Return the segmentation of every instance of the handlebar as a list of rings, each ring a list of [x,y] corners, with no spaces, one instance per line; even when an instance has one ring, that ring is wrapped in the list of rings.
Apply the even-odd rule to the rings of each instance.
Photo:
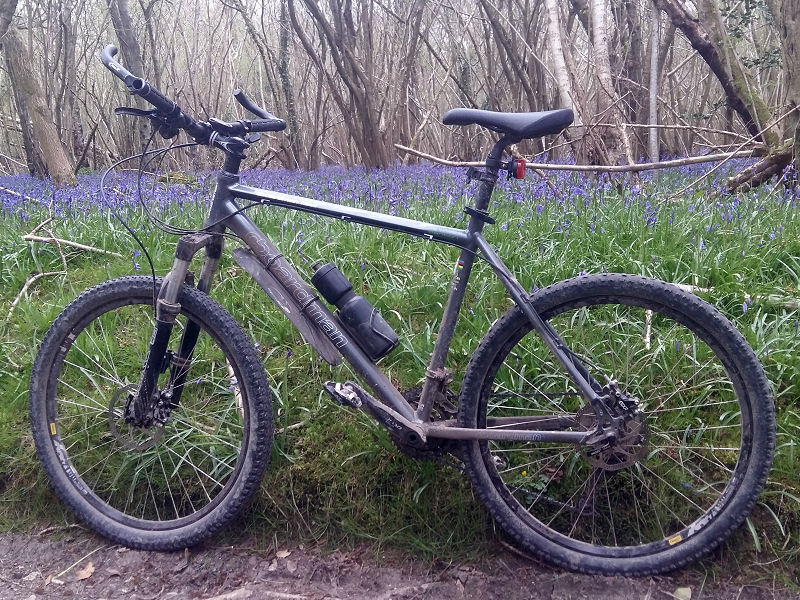
[[[258,106],[239,89],[235,90],[234,97],[246,109],[260,118],[253,120],[243,120],[232,123],[226,123],[212,119],[210,123],[200,122],[183,112],[177,103],[170,99],[143,79],[132,74],[113,58],[119,50],[113,45],[108,45],[101,52],[101,61],[115,75],[124,82],[130,93],[141,97],[156,108],[159,119],[171,126],[186,130],[198,143],[205,144],[212,143],[213,133],[217,134],[242,136],[249,132],[259,132],[280,131],[286,128],[286,123]],[[226,140],[219,140],[223,143],[214,143],[227,152],[229,148]],[[216,124],[221,124],[218,131]]]
[[[237,88],[233,93],[234,97],[240,105],[253,114],[262,118],[249,121],[250,130],[254,132],[259,132],[280,131],[285,129],[286,125],[285,121],[281,120],[262,108],[255,104],[241,89]]]

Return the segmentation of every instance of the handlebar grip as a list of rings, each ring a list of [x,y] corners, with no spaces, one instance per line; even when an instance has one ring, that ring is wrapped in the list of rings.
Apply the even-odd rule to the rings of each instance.
[[[274,117],[267,119],[258,119],[249,121],[250,131],[257,132],[264,132],[281,131],[286,128],[286,123],[284,120]]]
[[[119,50],[113,45],[108,45],[101,52],[101,59],[104,65],[123,81],[130,92],[141,97],[155,107],[161,115],[172,126],[184,129],[198,141],[206,141],[210,133],[210,129],[197,121],[190,116],[183,113],[178,105],[140,77],[135,76],[113,59]]]
[[[151,104],[168,118],[178,116],[181,112],[180,107],[174,102],[148,83],[143,79],[138,77],[134,77],[128,86],[132,94],[138,95]]]
[[[101,52],[101,59],[104,65],[110,70],[119,78],[123,80],[131,93],[140,96],[168,116],[173,116],[180,113],[180,109],[176,103],[166,97],[140,77],[135,76],[112,58],[118,53],[118,49],[113,45],[108,45]]]

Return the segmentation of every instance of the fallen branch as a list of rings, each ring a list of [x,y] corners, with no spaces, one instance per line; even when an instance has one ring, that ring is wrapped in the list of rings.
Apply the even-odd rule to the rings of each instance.
[[[104,550],[112,546],[100,546],[87,554],[61,572],[56,575],[49,578],[46,584],[63,576],[73,569],[75,567],[88,558],[100,550]]]
[[[4,187],[0,187],[0,191],[4,192],[10,195],[30,201],[38,203],[40,200],[20,193],[14,190]]]
[[[755,164],[741,171],[727,180],[726,185],[730,191],[735,191],[741,188],[745,191],[751,188],[756,187],[780,173],[790,164],[793,158],[793,141],[791,139],[782,146],[776,149]]]
[[[677,192],[673,193],[661,202],[668,202],[682,195],[701,181],[709,176],[727,162],[728,158],[715,166],[706,173],[693,181]],[[745,140],[739,147],[739,149],[743,148],[749,143],[754,141],[765,132],[785,119],[798,108],[794,107],[776,119],[771,123],[765,127],[749,140]],[[733,192],[730,178],[727,183],[728,189]],[[757,164],[761,164],[762,160]]]
[[[651,349],[652,324],[653,312],[650,308],[645,311],[646,324],[645,322],[645,331],[643,335],[643,339],[646,351]],[[686,292],[694,294],[709,292],[712,289],[695,286],[690,284],[674,283],[670,284]]]
[[[274,434],[277,435],[304,427],[307,424],[306,421],[300,421],[300,422],[287,426],[278,429],[274,431]]]
[[[54,526],[48,527],[42,530],[38,534],[38,536],[43,536],[53,532],[60,532],[65,531],[71,529],[85,529],[82,525],[78,524],[68,524],[66,525],[58,526]]]
[[[800,299],[778,295],[779,294],[768,294],[767,296],[759,295],[754,297],[754,301],[769,307],[776,308],[783,308],[789,310],[797,310],[800,306]]]
[[[33,235],[43,228],[51,222],[53,221],[53,217],[50,217],[38,224],[28,235]],[[48,233],[53,234],[48,229]]]
[[[690,157],[665,161],[627,165],[582,165],[537,163],[529,162],[526,167],[533,170],[556,170],[580,172],[636,172],[671,168],[681,166],[711,162],[725,161],[735,158],[745,158],[755,156],[756,152],[752,150],[739,151],[735,152],[711,154],[703,156]],[[479,167],[484,166],[486,162],[450,161],[398,144],[393,144],[397,149],[445,166],[464,167]]]
[[[51,272],[46,272],[35,274],[29,277],[12,303],[7,314],[6,321],[10,320],[12,313],[21,300],[25,293],[33,283],[46,276],[61,275],[65,274],[65,271],[49,271]]]
[[[40,242],[62,244],[84,250],[97,252],[122,258],[124,258],[124,256],[118,253],[86,245],[71,241],[53,237],[48,238],[29,234],[23,237],[23,240]]]

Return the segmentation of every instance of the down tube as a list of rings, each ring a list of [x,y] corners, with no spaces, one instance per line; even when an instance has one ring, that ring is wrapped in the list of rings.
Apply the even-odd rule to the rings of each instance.
[[[239,236],[256,256],[265,268],[274,276],[294,299],[319,330],[332,341],[342,355],[359,375],[363,378],[381,400],[412,422],[417,422],[414,411],[379,368],[366,355],[351,338],[347,332],[340,328],[338,322],[314,291],[299,275],[278,249],[255,225],[246,215],[239,213],[226,219],[226,226]]]

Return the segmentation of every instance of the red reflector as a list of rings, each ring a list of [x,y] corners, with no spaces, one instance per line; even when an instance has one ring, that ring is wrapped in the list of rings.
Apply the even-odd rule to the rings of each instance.
[[[516,164],[516,176],[515,174],[516,179],[522,179],[525,177],[526,161],[523,159],[517,159]]]

